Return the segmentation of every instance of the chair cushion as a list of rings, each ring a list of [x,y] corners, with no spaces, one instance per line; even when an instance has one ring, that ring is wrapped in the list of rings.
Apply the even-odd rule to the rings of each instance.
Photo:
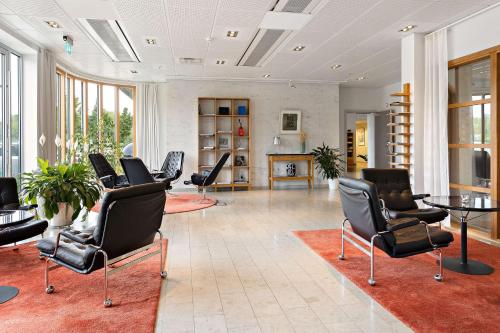
[[[420,208],[416,209],[401,211],[394,211],[390,210],[389,213],[391,219],[408,218],[416,218],[427,223],[435,223],[444,220],[448,216],[447,212],[441,209],[435,208]]]
[[[0,245],[5,245],[9,244],[30,238],[41,234],[47,229],[48,225],[47,221],[43,220],[33,220],[31,221],[3,228],[2,228],[0,224]]]
[[[195,173],[191,175],[191,180],[193,184],[198,186],[202,186],[204,182],[207,177],[200,174]]]
[[[386,240],[393,243],[391,256],[395,257],[404,257],[419,253],[431,251],[433,247],[429,242],[425,226],[424,224],[421,224],[406,228],[395,231],[391,234],[385,235]],[[453,234],[435,227],[429,227],[432,242],[439,247],[447,247],[453,240]]]
[[[62,262],[71,267],[73,267],[79,270],[85,270],[90,268],[95,254],[97,250],[96,248],[78,243],[64,237],[61,237],[55,259]],[[54,251],[56,238],[46,238],[37,242],[37,247],[42,255],[52,255]]]

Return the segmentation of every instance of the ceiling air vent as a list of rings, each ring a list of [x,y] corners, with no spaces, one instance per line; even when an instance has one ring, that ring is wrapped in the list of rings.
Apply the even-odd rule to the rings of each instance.
[[[97,46],[115,62],[141,62],[131,43],[129,38],[126,35],[122,27],[118,21],[114,20],[88,19],[77,19],[83,29],[87,34],[97,45]]]
[[[313,0],[288,0],[280,11],[284,12],[288,12],[301,13],[310,5]]]

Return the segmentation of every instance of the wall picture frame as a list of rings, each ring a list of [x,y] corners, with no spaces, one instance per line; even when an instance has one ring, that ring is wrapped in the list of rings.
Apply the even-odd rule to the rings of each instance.
[[[281,110],[279,119],[280,129],[280,134],[299,134],[301,131],[301,111],[297,110]]]

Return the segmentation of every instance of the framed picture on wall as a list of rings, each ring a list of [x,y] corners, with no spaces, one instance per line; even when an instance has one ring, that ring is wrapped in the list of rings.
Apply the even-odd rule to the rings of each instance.
[[[299,134],[301,131],[301,111],[295,110],[282,110],[280,113],[280,134]]]
[[[356,130],[356,134],[358,145],[361,146],[365,146],[365,128],[359,128]]]

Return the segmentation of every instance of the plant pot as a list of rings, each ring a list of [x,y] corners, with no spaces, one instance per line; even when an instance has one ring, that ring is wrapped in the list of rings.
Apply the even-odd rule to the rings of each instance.
[[[328,178],[329,191],[330,190],[336,190],[338,187],[338,178],[333,178],[335,179]]]
[[[66,226],[72,223],[72,216],[74,211],[73,207],[68,204],[69,203],[62,202],[58,203],[59,211],[49,222],[51,227],[61,227]]]

